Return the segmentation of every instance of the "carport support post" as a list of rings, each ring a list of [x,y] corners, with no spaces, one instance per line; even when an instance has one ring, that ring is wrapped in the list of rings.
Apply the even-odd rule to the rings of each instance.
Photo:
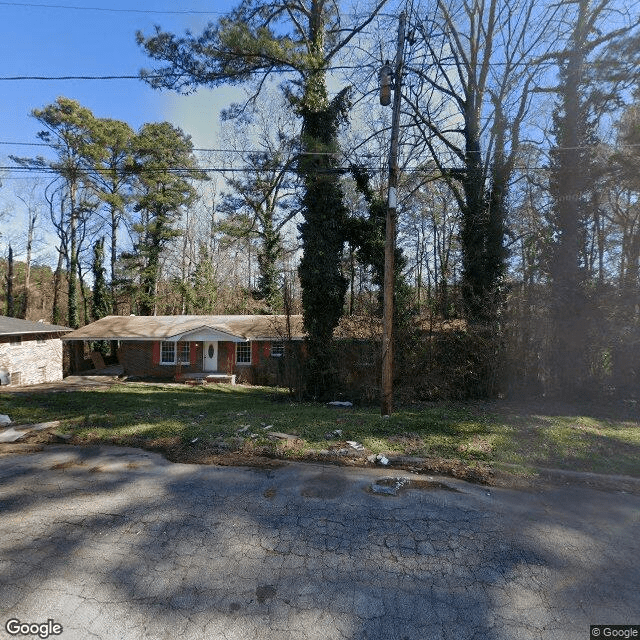
[[[388,202],[386,218],[384,280],[383,299],[382,371],[382,392],[381,415],[390,415],[392,411],[393,383],[393,315],[394,291],[394,261],[396,226],[398,167],[397,161],[402,78],[402,67],[405,32],[405,14],[403,10],[399,19],[397,49],[395,63],[394,94],[393,105],[391,139],[391,147],[389,157],[389,175]]]
[[[80,340],[73,340],[71,343],[71,352],[72,356],[71,361],[71,367],[72,373],[77,373],[81,371],[82,365],[84,361],[84,357],[85,345],[84,341]]]

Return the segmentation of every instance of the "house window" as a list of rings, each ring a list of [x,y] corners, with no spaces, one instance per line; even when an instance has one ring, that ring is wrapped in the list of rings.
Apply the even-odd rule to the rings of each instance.
[[[179,345],[179,358],[181,364],[190,364],[190,342],[180,342]]]
[[[251,346],[250,342],[240,342],[236,344],[236,364],[251,364]]]
[[[12,346],[18,346],[22,344],[22,337],[20,336],[10,336],[9,340],[9,344]]]
[[[271,342],[271,357],[284,357],[284,344],[281,340],[277,342]]]
[[[176,346],[174,342],[164,341],[161,344],[161,355],[160,364],[175,364],[175,350]]]
[[[161,358],[160,363],[164,365],[169,365],[176,364],[176,343],[171,341],[163,341],[161,344]],[[190,364],[190,342],[180,342],[178,348],[179,364]]]
[[[10,384],[13,385],[21,385],[22,383],[22,373],[18,371],[19,372],[11,372],[10,377]]]

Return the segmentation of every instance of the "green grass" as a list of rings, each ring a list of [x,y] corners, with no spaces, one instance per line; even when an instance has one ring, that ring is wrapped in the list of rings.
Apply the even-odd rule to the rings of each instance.
[[[74,435],[77,441],[134,442],[168,439],[191,446],[193,439],[202,447],[215,442],[237,440],[239,430],[244,438],[257,433],[252,442],[275,447],[264,428],[296,435],[303,441],[299,449],[288,454],[294,456],[311,449],[323,449],[334,444],[325,435],[341,429],[342,434],[331,439],[336,441],[353,440],[360,442],[371,452],[395,452],[424,457],[455,459],[470,465],[481,463],[490,465],[513,464],[525,468],[535,466],[640,476],[640,422],[569,413],[540,414],[533,405],[526,411],[514,412],[505,405],[476,403],[435,403],[417,407],[399,408],[390,418],[382,418],[377,407],[335,408],[320,404],[291,402],[284,390],[224,385],[197,387],[125,383],[106,388],[46,393],[0,393],[0,413],[8,414],[16,424],[60,420],[60,430]]]

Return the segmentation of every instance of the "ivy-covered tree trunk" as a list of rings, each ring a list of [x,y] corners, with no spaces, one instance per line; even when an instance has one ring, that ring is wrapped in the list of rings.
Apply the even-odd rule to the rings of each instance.
[[[78,303],[78,282],[77,278],[78,268],[77,225],[76,187],[73,183],[70,188],[70,210],[69,233],[68,285],[68,326],[72,328],[79,328]]]
[[[281,254],[281,240],[280,235],[276,230],[274,226],[273,212],[267,209],[264,213],[264,219],[262,237],[262,245],[257,255],[259,272],[258,289],[268,308],[272,310],[278,307],[281,301],[281,296],[279,282],[279,275],[277,262]]]
[[[346,209],[334,155],[337,150],[337,133],[341,115],[345,110],[347,91],[342,91],[331,103],[327,102],[324,72],[309,80],[304,108],[300,110],[303,118],[302,141],[307,155],[300,160],[299,171],[304,180],[305,192],[303,199],[304,222],[299,226],[304,252],[299,268],[299,274],[302,290],[302,302],[309,357],[307,391],[316,397],[330,394],[336,385],[333,339],[333,333],[342,315],[347,286],[347,280],[340,269],[345,236]]]
[[[94,281],[91,311],[92,320],[95,321],[108,315],[111,307],[105,274],[104,261],[104,248],[105,240],[102,236],[94,245],[94,250],[92,266],[93,280]]]
[[[379,0],[364,18],[349,27],[339,5],[329,0],[272,0],[268,2],[241,1],[237,7],[198,36],[188,33],[183,39],[158,30],[150,38],[138,33],[138,41],[152,58],[169,63],[153,73],[143,72],[143,77],[153,86],[180,90],[201,85],[214,86],[259,80],[258,92],[272,72],[296,73],[295,79],[286,79],[282,85],[293,106],[302,119],[302,152],[335,152],[340,111],[345,101],[345,91],[329,105],[325,72],[347,45],[373,21],[388,0]],[[304,197],[304,221],[301,226],[304,257],[299,269],[303,290],[303,308],[315,389],[327,392],[335,381],[331,374],[330,358],[332,334],[342,312],[346,283],[339,268],[343,242],[340,226],[345,215],[335,162],[330,155],[304,156],[299,161],[298,172],[307,192]]]
[[[155,315],[156,309],[156,288],[160,273],[160,255],[165,236],[164,225],[159,222],[150,226],[151,227],[146,236],[144,253],[146,260],[141,273],[141,284],[139,298],[139,309],[141,315]]]
[[[563,78],[560,94],[560,105],[554,117],[554,122],[557,147],[552,153],[552,167],[551,192],[554,199],[554,225],[556,234],[551,265],[553,334],[550,358],[553,375],[553,390],[574,393],[580,386],[580,380],[586,372],[586,304],[584,283],[586,274],[580,263],[581,240],[584,236],[583,219],[584,199],[588,189],[585,178],[590,161],[584,144],[587,124],[580,96],[580,69],[584,61],[583,53],[577,49],[572,53],[562,74]]]
[[[106,282],[104,262],[104,249],[105,239],[104,236],[96,241],[93,248],[92,272],[93,276],[93,288],[91,304],[91,320],[95,321],[109,315],[111,307],[110,297]],[[92,349],[98,351],[104,356],[108,355],[110,348],[109,341],[98,341],[92,345]]]
[[[495,133],[495,151],[490,173],[489,192],[486,197],[486,216],[484,261],[485,287],[484,295],[485,301],[485,316],[491,323],[496,320],[503,302],[502,289],[503,278],[505,273],[508,254],[505,244],[507,228],[508,204],[507,200],[510,177],[513,170],[512,163],[507,159],[505,150],[506,142],[506,124],[500,104],[496,104]]]
[[[13,249],[9,244],[8,253],[8,266],[6,280],[6,302],[7,310],[6,312],[8,317],[13,317],[15,313],[14,306],[13,283],[14,273]]]
[[[504,123],[496,116],[496,135],[494,160],[490,171],[491,176],[487,186],[486,170],[482,158],[479,125],[473,100],[469,99],[471,113],[466,120],[465,134],[466,138],[465,171],[462,182],[464,194],[460,234],[462,253],[462,293],[466,317],[469,322],[485,325],[495,322],[499,306],[499,290],[506,265],[506,250],[504,244],[507,209],[506,199],[511,169],[504,157]]]
[[[370,266],[373,270],[372,283],[378,287],[378,303],[380,316],[382,313],[385,258],[384,254],[387,202],[373,191],[370,184],[370,175],[360,167],[352,167],[351,171],[358,190],[366,199],[368,210],[368,219],[364,220],[355,218],[350,219],[346,227],[346,237],[350,247],[358,249],[358,261],[363,265]],[[394,254],[394,334],[398,335],[401,328],[403,333],[408,325],[409,317],[412,312],[412,293],[403,276],[403,272],[408,264],[402,248],[396,246]]]
[[[60,302],[60,289],[62,277],[63,261],[63,252],[62,248],[58,248],[58,259],[56,268],[54,272],[53,283],[52,324],[61,324],[62,320],[62,312]]]

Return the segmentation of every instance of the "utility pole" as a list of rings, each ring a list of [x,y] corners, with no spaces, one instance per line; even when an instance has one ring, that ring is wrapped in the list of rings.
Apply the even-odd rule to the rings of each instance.
[[[388,202],[386,218],[385,255],[383,299],[382,371],[382,392],[381,415],[390,415],[392,411],[393,385],[393,318],[394,296],[394,262],[396,227],[398,168],[397,162],[403,62],[406,14],[403,10],[399,17],[397,48],[395,61],[393,109],[392,114],[391,143],[389,159]],[[383,105],[384,86],[384,81],[381,87],[381,101]]]

